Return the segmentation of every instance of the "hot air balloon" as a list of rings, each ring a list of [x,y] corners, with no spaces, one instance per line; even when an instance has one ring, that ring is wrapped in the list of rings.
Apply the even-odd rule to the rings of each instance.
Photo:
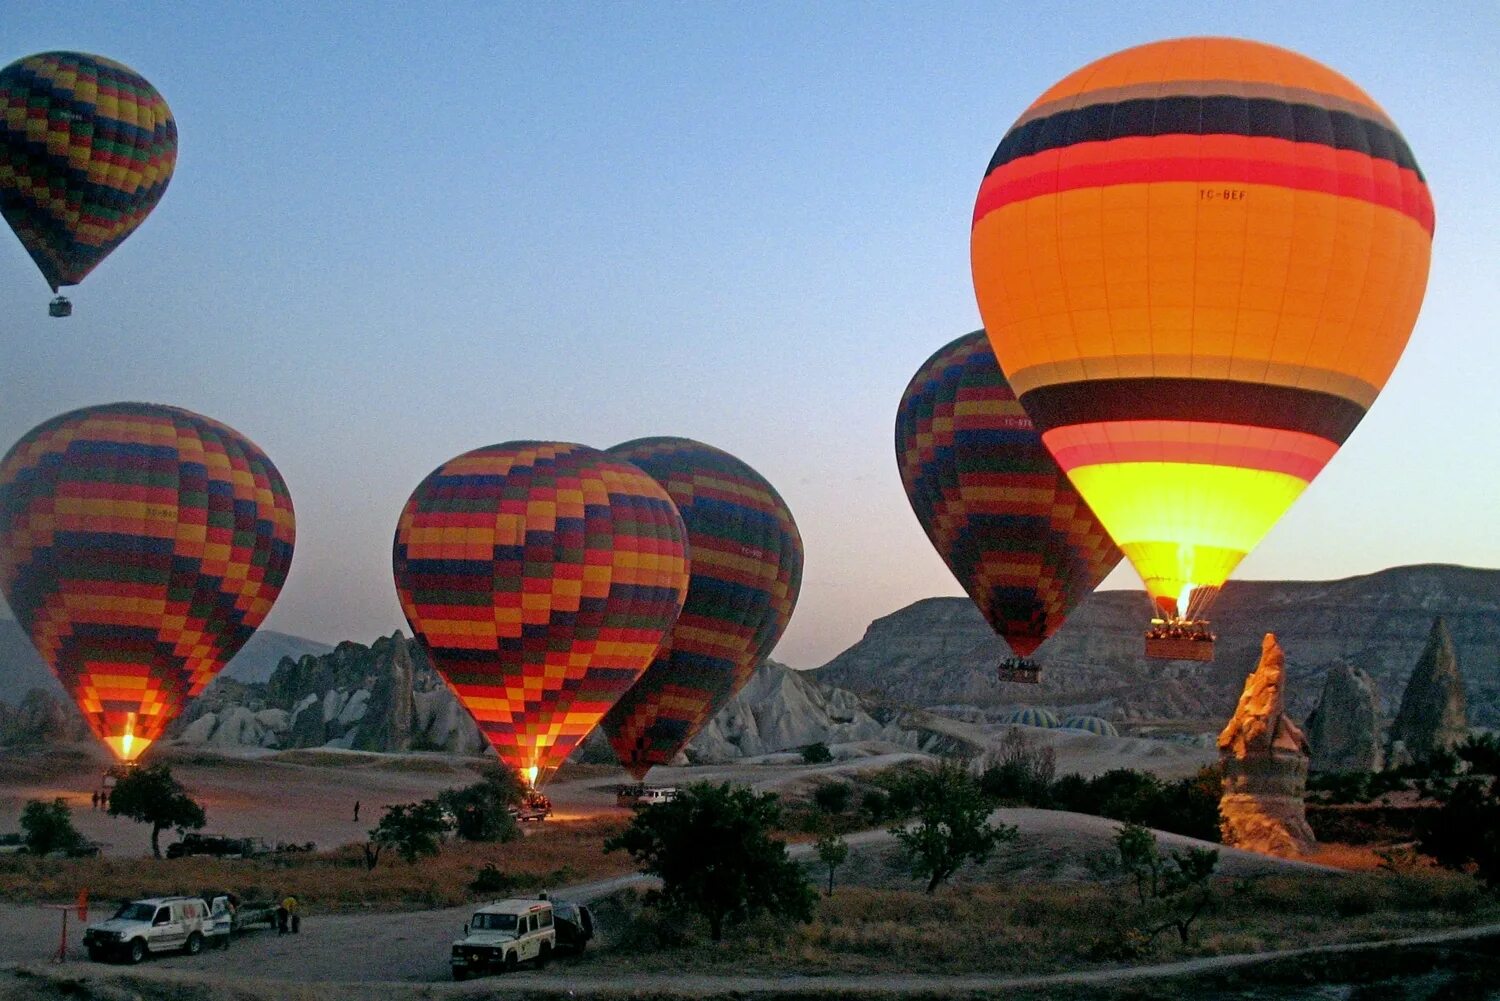
[[[1166,627],[1197,629],[1219,587],[1345,441],[1383,387],[1410,336],[1425,291],[1434,221],[1432,200],[1411,151],[1388,116],[1357,86],[1323,65],[1284,49],[1233,38],[1190,38],[1149,44],[1108,56],[1068,76],[1037,99],[1002,139],[980,188],[973,217],[971,261],[978,304],[1000,365],[1058,461],[1140,574]]]
[[[134,761],[237,652],[267,615],[286,579],[293,554],[295,527],[291,500],[281,476],[260,448],[220,422],[175,407],[118,402],[77,410],[51,419],[28,432],[0,461],[0,589],[30,640],[76,702],[93,731],[121,761]]]
[[[717,448],[685,438],[659,437],[632,440],[609,449],[607,455],[630,462],[654,478],[670,494],[685,523],[692,556],[691,573],[684,608],[668,639],[645,672],[600,723],[622,764],[640,781],[653,765],[669,763],[713,716],[746,684],[757,665],[770,653],[789,622],[799,594],[803,562],[801,539],[789,509],[771,484],[741,460]]]
[[[992,627],[1018,655],[1000,664],[1001,680],[1028,682],[1040,680],[1032,654],[1122,559],[1095,516],[1050,456],[996,363],[983,329],[961,337],[940,349],[919,368],[906,389],[896,416],[895,443],[897,462],[911,506],[931,542]]]
[[[682,519],[665,491],[639,468],[579,444],[513,441],[475,450],[445,462],[419,484],[402,511],[393,546],[394,579],[404,614],[430,658],[505,763],[537,788],[649,665],[680,613],[689,577],[688,547]]]
[[[177,129],[165,100],[143,77],[122,64],[97,56],[72,52],[49,52],[25,57],[0,70],[0,209],[53,290],[78,283],[139,226],[164,194],[176,162]],[[50,311],[55,316],[68,316],[72,308],[65,297],[57,296]]]

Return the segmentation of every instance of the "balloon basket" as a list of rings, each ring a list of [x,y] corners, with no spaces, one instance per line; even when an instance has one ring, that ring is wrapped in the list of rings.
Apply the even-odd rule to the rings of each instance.
[[[49,316],[56,318],[64,318],[72,315],[72,303],[65,297],[60,295],[50,301],[48,309]]]
[[[1214,662],[1214,646],[1216,638],[1205,620],[1153,620],[1152,626],[1145,634],[1145,655],[1147,659],[1192,661],[1206,663]]]
[[[1004,682],[1026,684],[1040,684],[1041,665],[1031,659],[1011,657],[1001,661],[997,668],[998,681]]]

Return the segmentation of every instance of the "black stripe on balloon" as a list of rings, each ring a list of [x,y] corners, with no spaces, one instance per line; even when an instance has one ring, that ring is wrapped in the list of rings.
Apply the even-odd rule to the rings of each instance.
[[[1236,135],[1279,138],[1299,142],[1317,143],[1337,149],[1357,151],[1413,171],[1426,182],[1411,151],[1400,134],[1379,123],[1344,111],[1265,98],[1179,96],[1154,99],[1133,99],[1112,103],[1098,103],[1037,118],[1005,134],[985,173],[1022,157],[1082,143],[1136,137],[1175,135]]]
[[[1071,425],[1106,422],[1155,420],[1227,423],[1308,433],[1341,445],[1363,417],[1366,408],[1335,394],[1282,386],[1213,379],[1152,377],[1080,381],[1041,387],[1022,394],[1022,405],[1042,432]]]

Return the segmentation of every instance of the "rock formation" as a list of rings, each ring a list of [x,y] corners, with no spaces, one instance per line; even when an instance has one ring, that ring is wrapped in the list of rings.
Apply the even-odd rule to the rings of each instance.
[[[1374,681],[1363,671],[1340,662],[1327,671],[1320,701],[1306,722],[1306,735],[1311,755],[1310,770],[1314,772],[1370,772],[1380,770],[1383,766],[1378,697]]]
[[[28,690],[15,707],[0,701],[0,747],[16,747],[75,742],[89,738],[90,732],[82,717],[70,701],[66,701],[47,689],[33,688]]]
[[[1390,732],[1392,764],[1405,763],[1399,759],[1423,760],[1437,749],[1451,749],[1465,739],[1468,733],[1467,702],[1465,688],[1452,638],[1443,617],[1439,616],[1433,620],[1426,645],[1410,677]]]
[[[1305,818],[1304,796],[1309,759],[1307,740],[1285,712],[1285,659],[1273,633],[1264,636],[1260,661],[1247,679],[1236,710],[1219,737],[1218,745],[1224,770],[1223,793],[1220,806],[1222,840],[1225,844],[1253,851],[1288,857],[1308,854],[1317,842]]]

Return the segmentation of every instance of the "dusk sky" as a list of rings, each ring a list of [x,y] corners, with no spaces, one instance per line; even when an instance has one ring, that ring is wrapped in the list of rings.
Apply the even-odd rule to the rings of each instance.
[[[912,373],[937,348],[980,324],[969,273],[969,224],[978,183],[999,139],[1030,101],[1070,70],[1123,47],[1182,34],[1231,34],[1291,47],[1351,77],[1387,109],[1414,151],[1436,201],[1437,224],[1426,303],[1405,355],[1371,412],[1329,466],[1235,575],[1241,578],[1331,579],[1414,562],[1499,567],[1500,201],[1500,3],[1053,4],[809,3],[290,4],[0,3],[0,65],[34,52],[68,48],[112,57],[139,71],[167,98],[180,129],[180,156],[170,188],[143,227],[73,291],[74,317],[47,318],[48,288],[17,240],[0,232],[0,452],[45,418],[79,406],[130,399],[179,405],[226,422],[262,446],[287,479],[299,534],[290,577],[266,627],[329,642],[406,630],[391,581],[391,538],[400,509],[417,482],[448,457],[485,444],[538,437],[606,447],[645,434],[690,436],[735,453],[766,476],[786,498],[803,534],[807,564],[800,604],[775,656],[797,667],[819,666],[859,638],[869,621],[925,596],[962,593],[916,523],[901,487],[891,446],[895,408]],[[1125,564],[1103,586],[1141,586]]]

